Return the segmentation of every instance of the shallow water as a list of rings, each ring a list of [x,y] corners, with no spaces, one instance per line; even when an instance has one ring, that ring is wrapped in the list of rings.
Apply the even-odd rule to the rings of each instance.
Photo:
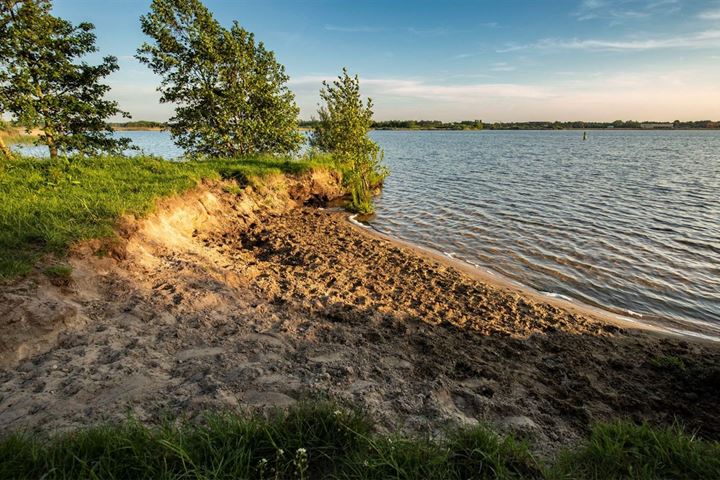
[[[570,298],[654,323],[667,324],[669,320],[695,321],[709,322],[720,327],[720,132],[650,131],[590,131],[588,141],[582,141],[582,131],[502,132],[379,132],[372,134],[385,151],[385,159],[392,172],[377,203],[377,215],[369,223],[383,232],[434,248],[544,292]]]
[[[385,151],[385,160],[392,172],[377,203],[377,213],[369,223],[382,232],[441,251],[551,295],[566,297],[652,323],[667,325],[680,321],[685,329],[693,329],[693,322],[710,323],[720,336],[720,131],[590,131],[588,141],[582,141],[582,131],[430,132],[380,131],[371,134]],[[173,158],[182,155],[165,132],[120,132],[148,154]]]

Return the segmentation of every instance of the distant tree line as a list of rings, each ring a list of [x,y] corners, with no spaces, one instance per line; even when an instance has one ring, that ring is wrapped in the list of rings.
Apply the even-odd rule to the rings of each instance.
[[[136,130],[153,129],[163,129],[167,128],[167,123],[163,122],[152,121],[138,120],[140,121],[118,122],[110,123],[111,127],[118,129]]]
[[[648,128],[697,129],[720,129],[720,121],[703,120],[682,122],[678,120],[671,122],[639,121],[628,121],[618,120],[611,122],[568,121],[564,122],[557,121],[505,122],[484,123],[480,120],[469,120],[453,122],[445,122],[437,120],[388,120],[372,122],[372,128],[378,130],[484,130],[553,130],[576,129],[639,129]],[[300,126],[304,128],[314,128],[317,124],[318,120],[305,120],[300,122]]]
[[[552,130],[575,129],[628,129],[659,128],[692,129],[716,129],[720,128],[720,122],[707,120],[682,122],[678,120],[671,122],[621,120],[617,120],[612,122],[597,122],[575,121],[560,122],[558,121],[551,122],[547,121],[523,122],[498,122],[490,124],[485,124],[485,129],[496,130]]]
[[[413,130],[482,130],[484,127],[483,122],[479,120],[451,122],[444,122],[437,120],[390,120],[386,121],[372,121],[371,129],[382,130],[404,129]],[[299,125],[303,128],[315,128],[320,121],[314,119],[312,120],[301,120]]]

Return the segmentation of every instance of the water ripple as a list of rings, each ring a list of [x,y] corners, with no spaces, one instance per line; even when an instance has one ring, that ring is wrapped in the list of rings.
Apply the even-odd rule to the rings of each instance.
[[[720,326],[720,132],[651,132],[609,131],[593,132],[589,141],[581,142],[579,132],[382,132],[373,132],[374,139],[381,145],[392,173],[379,200],[377,216],[371,221],[378,230],[443,251],[452,251],[458,258],[493,270],[528,286],[620,312],[634,311],[645,319],[713,323]]]

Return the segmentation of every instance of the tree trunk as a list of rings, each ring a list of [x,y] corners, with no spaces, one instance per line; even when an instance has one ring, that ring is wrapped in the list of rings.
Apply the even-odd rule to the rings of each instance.
[[[0,135],[0,155],[8,159],[9,159],[13,157],[13,155],[11,151],[5,143],[2,137]]]
[[[46,142],[48,146],[49,150],[50,158],[53,159],[57,157],[58,155],[58,151],[52,135],[48,135],[46,131]]]

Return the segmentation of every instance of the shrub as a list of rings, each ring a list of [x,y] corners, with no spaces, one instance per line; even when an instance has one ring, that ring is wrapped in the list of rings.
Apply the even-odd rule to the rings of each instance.
[[[324,81],[320,94],[321,98],[326,104],[318,110],[319,120],[315,126],[311,139],[311,145],[323,151],[332,153],[344,169],[346,183],[352,195],[350,209],[360,213],[372,213],[374,209],[372,201],[373,191],[380,186],[388,173],[386,168],[382,166],[383,153],[379,146],[368,137],[372,122],[372,102],[369,98],[366,103],[362,101],[358,76],[353,77],[349,76],[347,70],[343,68],[343,74],[330,84]]]

